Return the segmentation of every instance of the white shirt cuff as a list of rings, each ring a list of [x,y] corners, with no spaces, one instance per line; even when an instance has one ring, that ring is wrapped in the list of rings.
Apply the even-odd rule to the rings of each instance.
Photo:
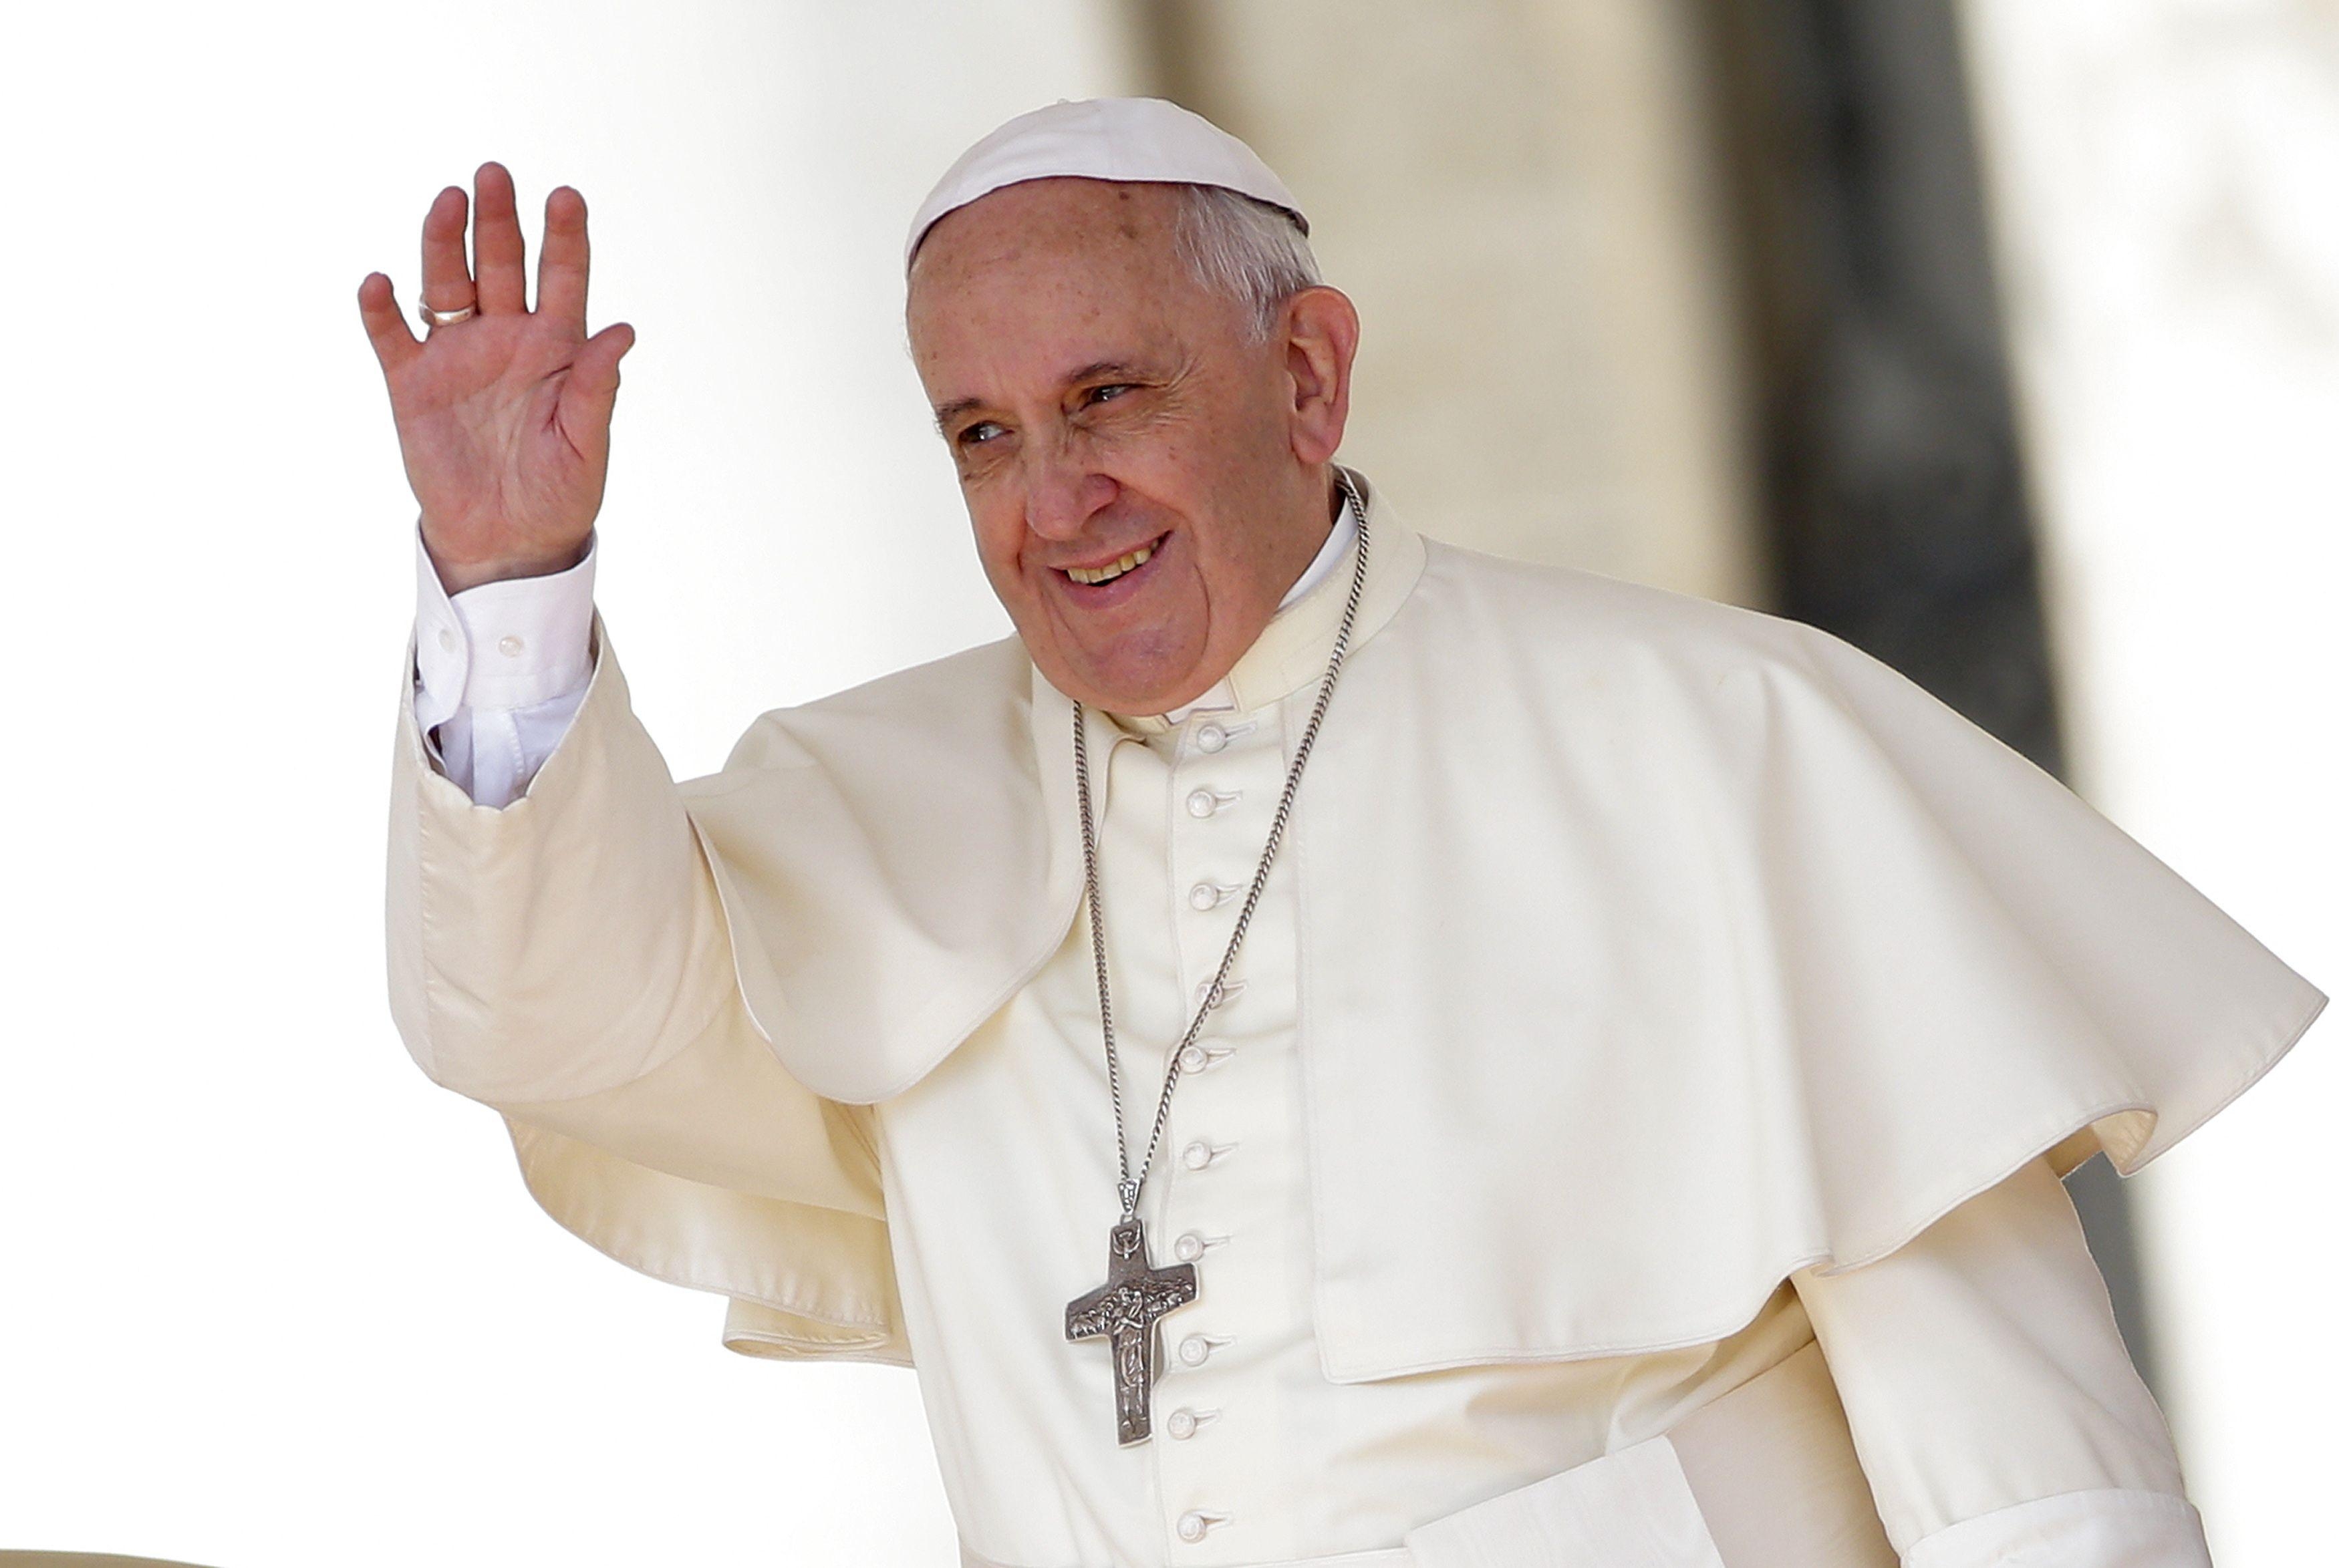
[[[597,537],[588,537],[587,551],[577,565],[558,573],[499,580],[448,596],[417,528],[417,721],[426,733],[461,708],[486,714],[531,707],[585,687],[591,675],[590,635]]]
[[[1999,1510],[1959,1523],[1915,1543],[1903,1558],[1904,1568],[2000,1568],[2008,1563],[2058,1568],[2211,1568],[2199,1514],[2186,1499],[2160,1493],[2131,1489],[2096,1489],[2059,1494]]]

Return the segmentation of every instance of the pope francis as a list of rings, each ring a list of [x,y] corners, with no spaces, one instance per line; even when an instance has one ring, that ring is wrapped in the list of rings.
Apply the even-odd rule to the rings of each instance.
[[[634,1268],[729,1298],[724,1342],[745,1354],[914,1364],[967,1564],[1002,1568],[1189,1564],[1338,1568],[2179,1567],[2208,1560],[2162,1417],[2128,1362],[2059,1176],[2097,1149],[2133,1172],[2256,1080],[2302,1032],[2324,1000],[2196,892],[2049,779],[1871,660],[1799,624],[1435,543],[1337,456],[1358,318],[1317,274],[1297,200],[1244,144],[1160,101],[1062,103],[1012,121],[965,153],[913,220],[906,256],[909,340],[1012,637],[754,722],[718,774],[677,784],[632,712],[611,634],[592,610],[593,537],[627,326],[587,333],[584,202],[552,193],[531,310],[510,178],[493,163],[429,209],[418,340],[380,273],[360,290],[419,507],[419,610],[396,750],[387,902],[391,1007],[422,1070],[506,1118],[529,1191],[561,1225]]]

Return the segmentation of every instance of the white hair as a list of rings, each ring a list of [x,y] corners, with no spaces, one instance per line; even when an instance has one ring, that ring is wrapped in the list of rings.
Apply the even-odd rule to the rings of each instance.
[[[1287,210],[1221,186],[1178,182],[1173,241],[1193,280],[1242,307],[1250,340],[1261,343],[1270,336],[1282,306],[1296,294],[1322,281],[1319,267],[1298,220]],[[911,261],[912,273],[924,251],[923,238]]]
[[[1271,332],[1282,306],[1292,297],[1323,280],[1305,234],[1290,212],[1222,186],[1182,183],[1174,232],[1179,250],[1199,284],[1233,300],[1246,311],[1253,341],[1264,341]]]

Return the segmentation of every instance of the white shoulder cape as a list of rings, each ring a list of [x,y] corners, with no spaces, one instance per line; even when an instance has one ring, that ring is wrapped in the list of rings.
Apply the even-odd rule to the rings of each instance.
[[[1327,1375],[1347,1381],[1477,1362],[1594,1356],[1712,1341],[1744,1324],[1788,1272],[1871,1261],[2042,1153],[2066,1169],[2099,1146],[2130,1174],[2265,1072],[2324,1000],[2200,894],[2046,774],[1882,666],[1810,627],[1578,573],[1524,567],[1423,541],[1373,507],[1378,625],[1351,659],[1298,800],[1288,873],[1298,876],[1318,1326]],[[721,774],[682,787],[717,875],[741,980],[757,1023],[796,1079],[827,1098],[871,1103],[913,1084],[1031,976],[1071,928],[1080,883],[1068,771],[1070,711],[1011,639],[756,722]]]

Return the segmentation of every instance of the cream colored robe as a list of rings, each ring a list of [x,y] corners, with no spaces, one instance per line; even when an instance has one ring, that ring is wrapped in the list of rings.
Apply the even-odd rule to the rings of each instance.
[[[1422,541],[1374,504],[1375,567],[1352,662],[1302,795],[1291,846],[1305,1040],[1337,1042],[1338,1066],[1307,1061],[1314,1325],[1325,1376],[1357,1383],[1456,1367],[1646,1355],[1720,1341],[1755,1320],[1789,1274],[1872,1261],[2044,1154],[2064,1169],[2100,1142],[2125,1170],[2156,1154],[2271,1065],[2322,1001],[2205,901],[2047,778],[1870,660],[1808,628],[1586,577],[1499,563]],[[733,1298],[727,1342],[767,1353],[907,1359],[867,1106],[903,1094],[1003,1008],[1062,945],[1077,912],[1080,857],[1066,769],[1070,711],[1010,640],[757,721],[720,774],[676,787],[631,715],[607,639],[577,724],[522,802],[489,813],[429,770],[409,712],[398,759],[390,907],[393,1008],[426,1071],[507,1113],[531,1190],[564,1225],[637,1268]],[[1237,675],[1278,697],[1321,669],[1321,620],[1276,625]]]

